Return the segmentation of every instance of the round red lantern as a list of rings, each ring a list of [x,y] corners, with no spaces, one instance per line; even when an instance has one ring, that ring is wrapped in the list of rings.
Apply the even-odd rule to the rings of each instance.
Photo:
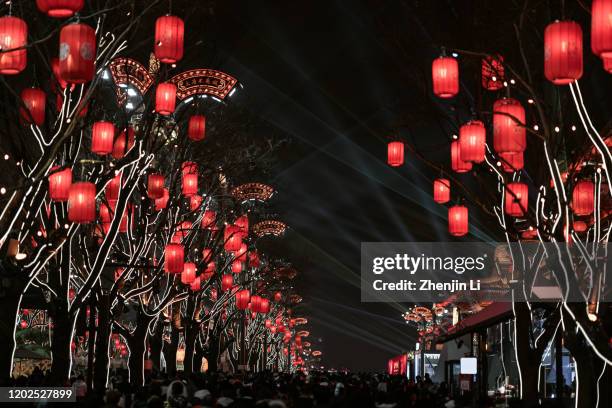
[[[180,244],[172,243],[165,246],[165,261],[164,268],[167,273],[181,273],[184,268],[184,247]]]
[[[472,162],[463,161],[461,158],[460,149],[460,145],[458,140],[454,140],[451,144],[451,166],[453,170],[458,173],[464,173],[470,171],[472,168]]]
[[[216,219],[216,212],[212,210],[205,210],[202,220],[201,224],[202,228],[208,229],[212,229],[215,225]]]
[[[450,199],[450,180],[443,178],[439,178],[434,180],[433,189],[433,193],[434,201],[441,204],[447,203]]]
[[[64,202],[68,200],[70,188],[72,184],[72,172],[71,168],[66,168],[61,171],[59,166],[55,166],[51,169],[51,173],[48,178],[49,184],[49,195],[51,200],[57,202]]]
[[[28,31],[26,22],[19,18],[11,16],[5,16],[0,18],[0,50],[8,50],[0,53],[0,74],[7,75],[14,75],[19,73],[25,69],[27,62],[27,52],[25,48],[27,41]]]
[[[193,195],[197,194],[198,188],[198,174],[184,174],[182,180],[182,192],[184,196],[189,197],[193,196]]]
[[[196,266],[194,263],[188,262],[184,264],[183,270],[181,273],[181,282],[184,284],[191,284],[196,278]]]
[[[173,83],[166,82],[158,84],[156,92],[156,111],[161,115],[168,116],[174,113],[175,108],[176,104],[176,87]]]
[[[95,221],[96,215],[96,188],[94,183],[88,182],[78,182],[71,185],[69,192],[68,203],[68,218],[71,222],[80,223],[89,223]]]
[[[456,95],[459,91],[459,77],[458,64],[456,58],[441,56],[433,61],[432,68],[433,91],[436,96],[443,98],[450,98]]]
[[[523,152],[500,152],[499,155],[503,171],[508,173],[512,173],[521,169],[524,167],[524,156]]]
[[[499,153],[504,152],[523,152],[526,148],[525,110],[518,100],[508,98],[496,100],[493,106],[493,142],[495,151]]]
[[[575,184],[572,194],[572,209],[575,215],[582,216],[592,214],[594,211],[594,201],[595,187],[592,181],[582,180]]]
[[[159,199],[163,197],[164,193],[164,184],[165,180],[163,175],[158,173],[153,173],[148,175],[147,192],[148,197],[152,199]]]
[[[528,209],[528,187],[525,183],[515,182],[506,184],[505,197],[505,213],[514,217],[523,217]]]
[[[164,188],[163,189],[163,194],[161,198],[155,200],[155,207],[156,211],[159,211],[166,208],[167,204],[169,200],[169,193],[168,189]]]
[[[233,225],[226,225],[224,232],[224,249],[229,252],[234,252],[239,250],[242,244],[242,238],[241,233],[239,228]]]
[[[95,30],[91,27],[85,24],[79,23],[65,25],[60,32],[59,75],[62,80],[72,83],[84,83],[92,80],[95,70],[96,44],[96,37]]]
[[[45,122],[46,94],[39,88],[26,88],[21,93],[21,97],[24,107],[20,108],[21,117],[24,123],[34,124],[41,127]]]
[[[222,276],[221,287],[222,291],[226,291],[232,288],[233,284],[233,276],[230,274],[225,274]]]
[[[206,119],[204,115],[194,115],[190,117],[188,124],[188,136],[191,140],[196,141],[200,141],[205,138],[206,126]]]
[[[468,225],[468,210],[466,206],[460,205],[456,205],[449,208],[448,213],[448,223],[449,233],[454,236],[463,236],[467,234],[469,229]]]
[[[594,0],[592,4],[591,13],[591,46],[593,53],[603,58],[606,57],[612,57],[612,0]]]
[[[482,79],[482,87],[491,91],[495,91],[503,88],[503,84],[505,75],[503,63],[503,57],[499,56],[488,56],[482,59],[482,67],[481,71]]]
[[[564,85],[569,84],[580,78],[583,72],[583,55],[582,32],[580,25],[572,21],[556,21],[547,26],[544,33],[544,69],[546,78],[550,81],[557,85]]]
[[[95,122],[92,128],[91,151],[96,154],[100,155],[104,155],[109,154],[113,151],[113,147],[114,137],[115,128],[113,123],[105,121],[99,121]]]
[[[238,291],[235,296],[236,298],[236,305],[237,309],[244,310],[248,307],[248,305],[250,298],[250,293],[248,289],[245,289]]]
[[[175,16],[167,15],[158,18],[156,21],[155,32],[155,40],[154,51],[155,55],[162,63],[173,64],[182,59],[184,50],[184,24],[183,20]]]
[[[232,260],[231,271],[231,272],[237,274],[242,272],[242,262],[239,260],[234,260],[233,262]]]
[[[403,165],[404,161],[404,143],[397,141],[388,143],[387,160],[389,165],[393,167],[397,167]]]
[[[476,120],[468,122],[460,127],[459,136],[459,145],[460,159],[463,161],[479,163],[483,162],[485,159],[485,154],[486,132],[483,122]]]
[[[39,10],[44,13],[53,18],[66,18],[70,17],[83,8],[84,4],[84,0],[36,0],[36,4]]]

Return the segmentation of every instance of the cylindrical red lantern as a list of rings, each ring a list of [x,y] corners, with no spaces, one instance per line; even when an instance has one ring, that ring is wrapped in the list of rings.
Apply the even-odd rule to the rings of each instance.
[[[493,142],[495,151],[499,153],[504,152],[521,152],[525,151],[526,145],[525,110],[518,100],[507,98],[496,100],[493,106]]]
[[[161,198],[155,200],[155,207],[156,211],[159,211],[166,208],[167,204],[169,200],[169,193],[168,189],[164,188],[163,189],[163,194]]]
[[[0,50],[8,50],[0,53],[0,74],[7,75],[14,75],[19,73],[25,69],[27,62],[27,52],[25,48],[20,48],[26,46],[27,42],[28,31],[26,22],[19,18],[11,16],[5,16],[0,18]]]
[[[62,19],[70,17],[83,8],[84,4],[84,0],[36,0],[36,4],[39,10],[44,13],[53,18],[60,18]]]
[[[233,276],[230,274],[225,274],[222,276],[221,287],[222,291],[226,291],[232,288],[233,284]]]
[[[456,205],[449,208],[448,213],[448,223],[449,233],[454,236],[463,236],[467,234],[469,229],[468,216],[468,210],[466,206],[460,205]]]
[[[483,122],[476,120],[468,122],[460,127],[459,136],[459,145],[460,159],[463,161],[480,163],[485,160],[485,154],[486,132]]]
[[[594,183],[588,180],[581,180],[575,184],[572,194],[572,209],[575,215],[581,216],[593,214],[594,210],[594,200],[595,188]]]
[[[184,284],[190,284],[195,280],[196,276],[196,266],[194,263],[188,262],[184,264],[183,270],[181,273],[181,282]]]
[[[257,251],[250,251],[248,257],[249,266],[253,268],[258,268],[260,265],[260,259]]]
[[[117,159],[121,159],[125,154],[128,150],[132,148],[135,142],[135,136],[134,131],[130,126],[125,132],[125,130],[120,133],[114,141],[112,154],[113,158]]]
[[[46,95],[44,91],[39,88],[26,88],[21,93],[21,97],[22,101],[25,106],[20,108],[21,117],[24,123],[34,124],[41,127],[45,121]]]
[[[579,233],[586,231],[588,228],[587,223],[581,220],[575,220],[573,223],[573,230]]]
[[[450,98],[456,95],[459,91],[459,73],[457,60],[455,58],[442,56],[433,61],[432,68],[433,91],[436,96],[443,98]]]
[[[192,281],[190,285],[190,289],[195,292],[200,290],[201,288],[201,278],[198,276]]]
[[[260,308],[260,313],[266,314],[270,312],[270,301],[267,299],[262,297],[261,299]]]
[[[450,199],[450,181],[445,178],[439,178],[434,180],[433,189],[433,197],[435,202],[442,204],[447,203]]]
[[[92,80],[95,70],[96,44],[96,37],[95,30],[91,27],[85,24],[79,23],[65,25],[61,30],[60,35],[59,72],[61,79],[70,83],[84,83]]]
[[[168,116],[174,113],[175,108],[176,104],[176,84],[165,82],[158,84],[156,92],[156,111],[161,115]]]
[[[193,195],[197,194],[198,188],[198,174],[184,174],[182,180],[182,192],[184,196],[189,197],[193,196]]]
[[[403,165],[404,161],[404,146],[403,142],[395,141],[388,143],[387,157],[387,161],[389,165],[393,167],[397,167]]]
[[[113,151],[113,147],[114,137],[115,128],[113,123],[105,121],[99,121],[95,122],[92,128],[91,151],[96,154],[100,155],[104,155],[109,154]]]
[[[244,310],[248,307],[248,304],[250,300],[250,293],[248,289],[245,289],[238,291],[235,296],[236,298],[236,305],[237,309]]]
[[[190,117],[188,124],[188,136],[191,140],[196,141],[200,141],[205,138],[206,126],[206,119],[204,115],[194,115]]]
[[[240,249],[234,253],[234,259],[239,261],[242,262],[246,262],[247,260],[247,253],[248,251],[246,243],[242,242]]]
[[[505,199],[505,213],[514,217],[523,217],[528,209],[528,187],[525,183],[515,182],[506,184]]]
[[[257,295],[253,295],[251,298],[250,303],[250,309],[254,312],[258,313],[260,312],[261,304],[261,297]]]
[[[612,57],[612,0],[594,0],[592,4],[591,15],[591,46],[593,53],[603,58],[606,57]]]
[[[164,193],[164,184],[165,180],[163,175],[158,173],[153,173],[148,175],[147,192],[148,197],[152,199],[159,199],[163,197]]]
[[[51,169],[51,173],[48,178],[49,182],[49,195],[51,200],[57,202],[64,202],[68,200],[70,188],[72,184],[72,172],[71,168],[66,168],[62,170],[59,170],[60,166],[56,166]]]
[[[500,152],[499,154],[501,165],[502,163],[502,168],[504,172],[512,173],[521,169],[524,167],[524,156],[523,152]]]
[[[80,223],[89,223],[95,221],[96,215],[96,188],[94,183],[88,182],[78,182],[71,185],[69,192],[68,203],[68,218],[71,222]]]
[[[233,225],[226,225],[224,232],[224,249],[229,252],[234,252],[239,250],[242,244],[242,239],[241,234],[239,228]]]
[[[181,173],[183,177],[187,174],[198,174],[198,167],[197,163],[190,161],[186,161],[181,164]]]
[[[246,215],[242,215],[235,220],[234,225],[239,228],[241,236],[244,240],[248,235],[249,223],[248,216]]]
[[[173,64],[182,59],[184,50],[184,24],[183,20],[175,16],[167,15],[158,18],[156,21],[155,32],[155,40],[154,51],[155,55],[162,63]]]
[[[608,73],[612,73],[612,56],[609,56],[606,55],[602,56],[603,63],[603,67]]]
[[[573,82],[581,77],[583,72],[583,55],[582,32],[580,25],[573,21],[556,21],[547,26],[544,33],[544,69],[546,78],[550,81],[557,85],[565,85]]]
[[[184,268],[184,247],[180,244],[172,243],[165,246],[165,261],[164,268],[167,273],[181,273]]]
[[[499,56],[488,56],[482,59],[482,67],[481,71],[482,79],[482,87],[488,90],[493,91],[503,88],[504,77],[505,77],[503,62],[503,57]]]
[[[239,260],[235,260],[233,261],[232,262],[231,269],[232,273],[233,273],[237,274],[242,272],[242,262]]]
[[[464,173],[470,171],[472,168],[472,162],[463,161],[461,158],[460,149],[460,145],[458,140],[451,141],[451,166],[453,170],[458,173]]]
[[[201,195],[195,194],[189,198],[190,200],[190,209],[191,211],[195,211],[199,209],[200,205],[202,204],[203,198]]]

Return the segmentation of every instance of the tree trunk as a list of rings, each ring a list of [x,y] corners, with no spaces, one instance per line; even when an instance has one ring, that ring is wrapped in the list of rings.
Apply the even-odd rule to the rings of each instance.
[[[208,370],[212,372],[218,371],[219,346],[219,339],[215,336],[211,334],[208,341],[208,345],[207,352],[205,353],[208,363]]]
[[[140,311],[137,318],[137,324],[136,328],[132,334],[126,337],[130,351],[128,363],[130,382],[133,386],[144,386],[144,357],[146,350],[146,340],[149,326],[151,322],[152,318]]]
[[[149,336],[148,340],[151,353],[150,357],[152,361],[153,371],[159,372],[161,368],[161,361],[162,343],[163,325],[159,323],[158,324],[152,336]]]
[[[52,362],[51,367],[51,380],[53,385],[60,386],[65,385],[70,376],[71,356],[71,342],[73,326],[75,316],[69,314],[64,305],[66,300],[59,301],[53,319],[53,325],[51,341]]]
[[[164,357],[166,364],[166,374],[170,377],[176,376],[176,354],[178,346],[179,336],[178,328],[172,327],[170,338],[170,343],[164,342],[163,347],[163,351]]]
[[[19,298],[18,293],[8,293],[8,290],[0,301],[0,337],[2,340],[4,352],[0,354],[0,370],[4,374],[0,375],[0,379],[8,378],[12,375],[13,363],[13,356],[15,348],[14,335],[16,314],[19,303]]]
[[[98,313],[98,324],[95,351],[94,378],[94,389],[103,390],[106,388],[108,375],[110,326],[109,303],[108,294],[103,294],[100,298]]]
[[[193,365],[194,357],[195,343],[197,335],[197,329],[190,323],[185,326],[185,331],[184,335],[185,341],[185,350],[184,369],[184,373],[187,375],[193,373]]]

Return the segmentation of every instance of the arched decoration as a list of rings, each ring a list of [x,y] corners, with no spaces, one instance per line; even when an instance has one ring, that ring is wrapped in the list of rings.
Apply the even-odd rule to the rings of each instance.
[[[109,65],[109,69],[113,80],[116,85],[116,90],[118,102],[121,104],[125,103],[127,96],[121,86],[131,86],[135,88],[143,95],[149,90],[154,81],[153,75],[150,74],[147,68],[137,61],[129,58],[120,57],[112,60]]]
[[[231,194],[238,202],[243,202],[251,200],[255,200],[264,202],[270,199],[275,192],[274,188],[268,185],[261,183],[246,183],[235,187],[231,190]]]
[[[274,276],[275,276],[280,279],[290,279],[290,280],[294,279],[297,275],[297,270],[291,267],[285,266],[286,267],[281,267],[274,270],[273,272]]]
[[[280,221],[276,220],[263,220],[253,225],[253,231],[256,236],[260,238],[266,235],[280,236],[283,235],[286,230],[287,226],[286,224]]]
[[[190,96],[198,94],[204,94],[213,96],[223,100],[232,90],[238,82],[234,77],[222,72],[210,69],[194,69],[178,74],[171,78],[168,82],[176,84],[177,90],[177,99],[181,101]]]

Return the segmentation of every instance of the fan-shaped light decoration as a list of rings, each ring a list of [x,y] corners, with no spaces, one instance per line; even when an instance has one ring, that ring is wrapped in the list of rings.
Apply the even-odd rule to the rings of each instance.
[[[573,82],[581,77],[583,72],[583,55],[582,32],[580,25],[573,21],[556,21],[547,26],[544,33],[544,69],[546,78],[550,81],[557,85],[565,85]]]
[[[238,291],[235,296],[236,298],[236,305],[237,309],[242,310],[243,310],[247,309],[250,299],[250,293],[248,289],[245,289]]]
[[[226,225],[224,232],[224,249],[229,252],[234,252],[239,250],[242,244],[242,239],[241,232],[240,228],[233,225]]]
[[[503,84],[505,76],[503,61],[503,57],[499,55],[495,56],[490,55],[482,59],[482,66],[481,70],[482,80],[482,87],[488,90],[495,91],[503,88]]]
[[[153,173],[148,175],[147,192],[148,197],[152,199],[159,199],[163,197],[164,193],[164,184],[165,180],[163,175],[158,173]]]
[[[105,121],[98,121],[93,124],[92,130],[91,151],[96,154],[103,155],[110,154],[113,149],[114,136],[115,128],[113,123]]]
[[[42,89],[33,87],[24,89],[21,93],[21,97],[24,107],[20,107],[20,114],[24,123],[33,124],[40,126],[44,125],[45,120],[46,98],[46,94]]]
[[[443,98],[450,98],[456,95],[459,91],[459,76],[458,63],[456,59],[451,57],[441,56],[432,62],[432,75],[433,93],[437,96]]]
[[[233,276],[230,274],[224,274],[222,277],[221,284],[221,288],[224,292],[232,288],[233,284]]]
[[[388,143],[387,156],[387,161],[389,165],[393,167],[397,167],[403,165],[404,161],[404,146],[403,142],[395,141]]]
[[[286,230],[287,225],[281,221],[275,220],[263,220],[253,225],[252,230],[255,235],[260,238],[266,235],[280,236],[284,234]]]
[[[239,202],[243,202],[251,200],[255,200],[264,202],[270,199],[274,193],[274,189],[270,186],[262,183],[246,183],[233,188],[231,191],[231,195]]]
[[[206,119],[204,115],[194,115],[189,118],[188,129],[187,133],[189,138],[194,141],[199,141],[204,140],[206,132]]]
[[[190,173],[183,175],[182,182],[182,192],[185,197],[190,197],[196,195],[198,191],[198,175]]]
[[[166,245],[165,250],[165,261],[164,268],[167,273],[181,273],[184,268],[184,249],[183,245],[174,243]]]
[[[505,213],[514,217],[523,217],[528,208],[528,187],[525,183],[515,182],[506,184],[505,199]]]
[[[64,202],[68,200],[70,188],[72,184],[72,171],[69,167],[62,170],[61,171],[59,166],[53,166],[48,177],[49,183],[49,195],[51,200],[57,202]]]
[[[96,37],[95,30],[91,27],[85,24],[79,23],[64,25],[60,31],[59,72],[61,79],[69,83],[74,83],[78,84],[88,82],[92,80],[95,69],[96,47]]]
[[[575,184],[572,194],[572,201],[571,206],[575,215],[582,216],[589,215],[594,212],[594,200],[595,188],[594,183],[588,180],[580,180]]]
[[[182,19],[176,16],[166,15],[156,19],[155,32],[155,37],[154,52],[157,59],[163,63],[173,64],[182,59],[184,50],[184,23]]]
[[[451,166],[453,170],[458,173],[464,173],[470,171],[472,168],[472,162],[463,161],[461,158],[460,149],[460,145],[458,140],[451,141]]]
[[[449,208],[448,213],[448,221],[449,233],[454,236],[465,236],[468,232],[468,224],[469,226],[468,217],[468,210],[466,206],[460,205],[456,205]]]
[[[83,8],[84,4],[84,0],[36,0],[36,4],[38,8],[41,12],[46,13],[49,17],[62,19],[70,17]]]
[[[163,188],[163,194],[161,198],[155,200],[155,207],[156,211],[159,211],[166,208],[167,204],[169,200],[169,192],[167,188]]]
[[[505,172],[512,173],[521,169],[524,167],[524,156],[523,152],[499,152],[499,156],[503,171]]]
[[[186,262],[183,267],[183,271],[181,273],[181,282],[184,284],[191,284],[196,278],[196,266],[194,263],[190,262]]]
[[[78,223],[89,223],[95,221],[96,215],[96,188],[94,183],[88,182],[78,182],[71,185],[69,192],[68,203],[68,218],[71,222]]]
[[[612,57],[612,0],[593,0],[591,11],[591,47],[594,54],[600,56],[601,58]]]
[[[450,181],[445,178],[439,178],[434,180],[433,187],[433,197],[435,202],[442,204],[447,203],[450,199]]]
[[[485,127],[483,122],[476,120],[472,120],[461,126],[459,132],[459,145],[460,159],[463,161],[481,163],[485,160],[485,154],[486,132]]]
[[[156,90],[156,102],[155,109],[160,115],[167,116],[171,115],[174,113],[176,105],[176,87],[174,84],[167,82],[159,83]]]
[[[213,229],[214,226],[215,228],[216,218],[216,212],[212,210],[205,210],[203,215],[201,224],[202,228],[207,229]]]
[[[522,152],[526,150],[525,110],[517,100],[510,98],[504,98],[496,101],[493,106],[493,141],[495,151],[499,153],[506,152]]]
[[[7,75],[14,75],[19,73],[25,69],[27,62],[27,50],[24,48],[27,43],[28,30],[26,22],[19,18],[11,16],[0,17],[0,50],[7,50],[0,53],[0,74]]]

